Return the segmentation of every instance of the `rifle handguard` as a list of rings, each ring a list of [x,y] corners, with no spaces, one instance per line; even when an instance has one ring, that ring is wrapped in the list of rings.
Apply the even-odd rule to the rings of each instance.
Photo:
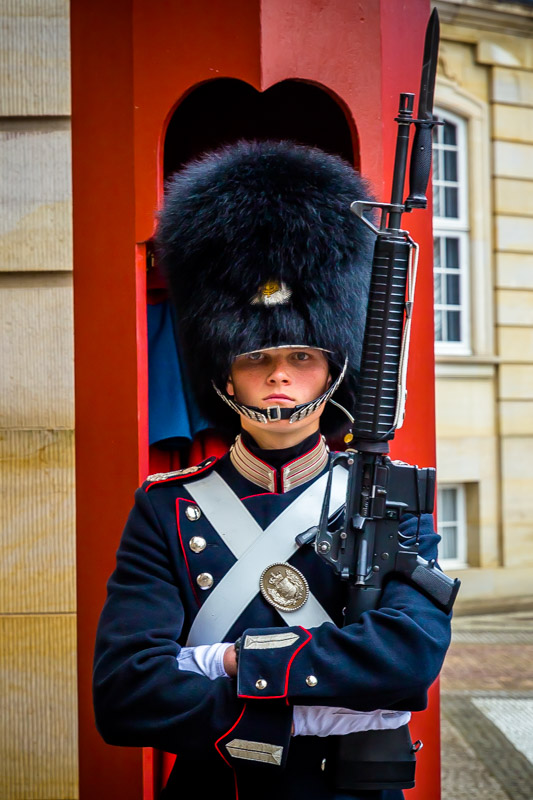
[[[398,382],[402,352],[402,335],[404,323],[406,291],[411,245],[403,236],[379,235],[376,241],[370,290],[362,360],[360,369],[359,386],[354,433],[356,440],[385,441],[393,438],[397,414]]]

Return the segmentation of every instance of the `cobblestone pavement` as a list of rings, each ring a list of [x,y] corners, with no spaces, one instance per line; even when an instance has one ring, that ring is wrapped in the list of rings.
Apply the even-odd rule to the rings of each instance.
[[[454,618],[452,644],[441,675],[442,800],[533,800],[533,610],[513,613],[458,617]]]

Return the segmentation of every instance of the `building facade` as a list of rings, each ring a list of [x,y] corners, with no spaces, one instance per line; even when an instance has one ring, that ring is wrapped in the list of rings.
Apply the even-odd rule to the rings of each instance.
[[[436,2],[441,21],[441,44],[435,103],[444,125],[438,128],[435,139],[434,183],[437,457],[439,484],[439,523],[444,542],[442,553],[446,567],[463,581],[457,609],[502,608],[530,601],[533,572],[533,525],[531,511],[533,466],[529,457],[533,433],[533,14],[532,3],[502,3],[473,0]]]

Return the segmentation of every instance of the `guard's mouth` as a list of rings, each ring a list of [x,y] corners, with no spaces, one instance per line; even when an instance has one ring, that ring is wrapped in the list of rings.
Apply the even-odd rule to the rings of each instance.
[[[272,394],[262,399],[265,401],[285,401],[294,402],[294,398],[292,398],[286,395],[282,394]]]

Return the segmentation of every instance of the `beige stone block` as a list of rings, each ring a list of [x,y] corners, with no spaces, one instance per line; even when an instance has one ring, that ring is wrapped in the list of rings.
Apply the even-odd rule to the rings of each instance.
[[[533,143],[533,108],[498,104],[493,105],[493,137],[497,139],[527,143]]]
[[[0,561],[0,613],[74,612],[76,608],[75,581],[75,508],[74,485],[74,431],[18,431],[0,431],[0,529],[2,533],[2,557]]]
[[[500,411],[500,430],[502,435],[517,436],[528,435],[533,437],[533,401],[503,401],[499,403]]]
[[[489,91],[486,68],[479,65],[476,61],[474,48],[461,42],[453,41],[449,39],[441,38],[439,49],[439,63],[437,73],[437,92],[439,92],[440,79],[444,78],[456,85],[461,87],[461,90],[476,98],[489,102]]]
[[[478,436],[482,437],[493,436],[495,432],[494,423],[494,386],[492,380],[464,380],[439,378],[436,382],[436,409],[437,437],[445,437]]]
[[[533,400],[533,365],[515,364],[501,364],[499,371],[499,396],[501,400]]]
[[[496,249],[503,251],[509,251],[533,254],[533,218],[515,216],[517,217],[498,215],[495,220],[496,236]]]
[[[533,145],[519,143],[500,141],[495,141],[493,146],[494,164],[494,174],[497,176],[522,179],[533,179]]]
[[[0,329],[1,333],[0,410],[0,428],[73,428],[73,348],[71,275],[4,275],[0,279]]]
[[[482,64],[496,65],[500,67],[513,67],[519,69],[533,69],[533,52],[528,38],[496,33],[491,31],[489,35],[484,36],[479,39],[477,47],[477,60]]]
[[[497,482],[498,466],[496,437],[478,437],[470,436],[451,437],[437,436],[437,473],[439,484],[467,484],[470,490],[474,483],[477,488],[475,492],[470,491],[466,494],[473,496],[477,494],[478,509],[469,508],[469,517],[477,518],[476,524],[468,527],[468,553],[475,552],[476,564],[482,566],[494,566],[499,563],[498,514],[499,487]],[[470,541],[472,536],[476,541]]]
[[[523,289],[498,289],[496,292],[496,304],[497,322],[501,325],[520,325],[533,326],[533,290]],[[523,352],[523,358],[528,359],[528,354]],[[533,360],[533,354],[529,353],[530,358]]]
[[[493,479],[496,469],[496,439],[476,436],[448,437],[437,435],[437,459],[438,481],[445,483],[458,483],[477,482]]]
[[[533,584],[533,570],[531,566],[527,567],[518,566],[513,568],[509,567],[456,569],[445,570],[452,577],[458,577],[461,581],[461,588],[454,609],[454,614],[474,610],[476,603],[480,606],[484,604],[494,606],[498,603],[509,603],[515,600],[515,602],[525,597],[531,597]]]
[[[509,214],[523,216],[533,216],[533,181],[502,179],[495,179],[494,183],[495,193],[495,212],[498,214]],[[529,111],[533,117],[533,108]],[[533,119],[532,120],[532,138],[533,136]]]
[[[492,72],[492,101],[500,103],[505,103],[528,106],[533,106],[533,72],[499,67],[495,67]]]
[[[531,456],[533,449],[533,436],[524,436],[520,437],[501,437],[502,465],[502,509],[504,566],[533,566],[533,512],[532,508],[533,484],[533,460]]]
[[[496,253],[497,285],[502,288],[533,289],[533,254],[529,254],[509,253]]]
[[[533,328],[527,327],[501,327],[497,329],[498,337],[498,350],[501,358],[506,361],[533,361]]]
[[[0,763],[0,777],[1,797],[6,800],[71,800],[78,796],[77,773],[76,631],[74,615],[29,616],[0,616],[0,679],[2,703],[2,728],[4,733]]]
[[[17,116],[70,115],[70,55],[69,32],[69,0],[2,0],[0,7],[0,23],[2,31],[2,41],[0,45],[0,116]]]
[[[72,212],[70,127],[68,121],[56,121],[52,123],[16,122],[2,121],[0,125],[0,170],[4,177],[0,184],[0,202],[2,209],[0,220],[0,271],[72,270]]]

